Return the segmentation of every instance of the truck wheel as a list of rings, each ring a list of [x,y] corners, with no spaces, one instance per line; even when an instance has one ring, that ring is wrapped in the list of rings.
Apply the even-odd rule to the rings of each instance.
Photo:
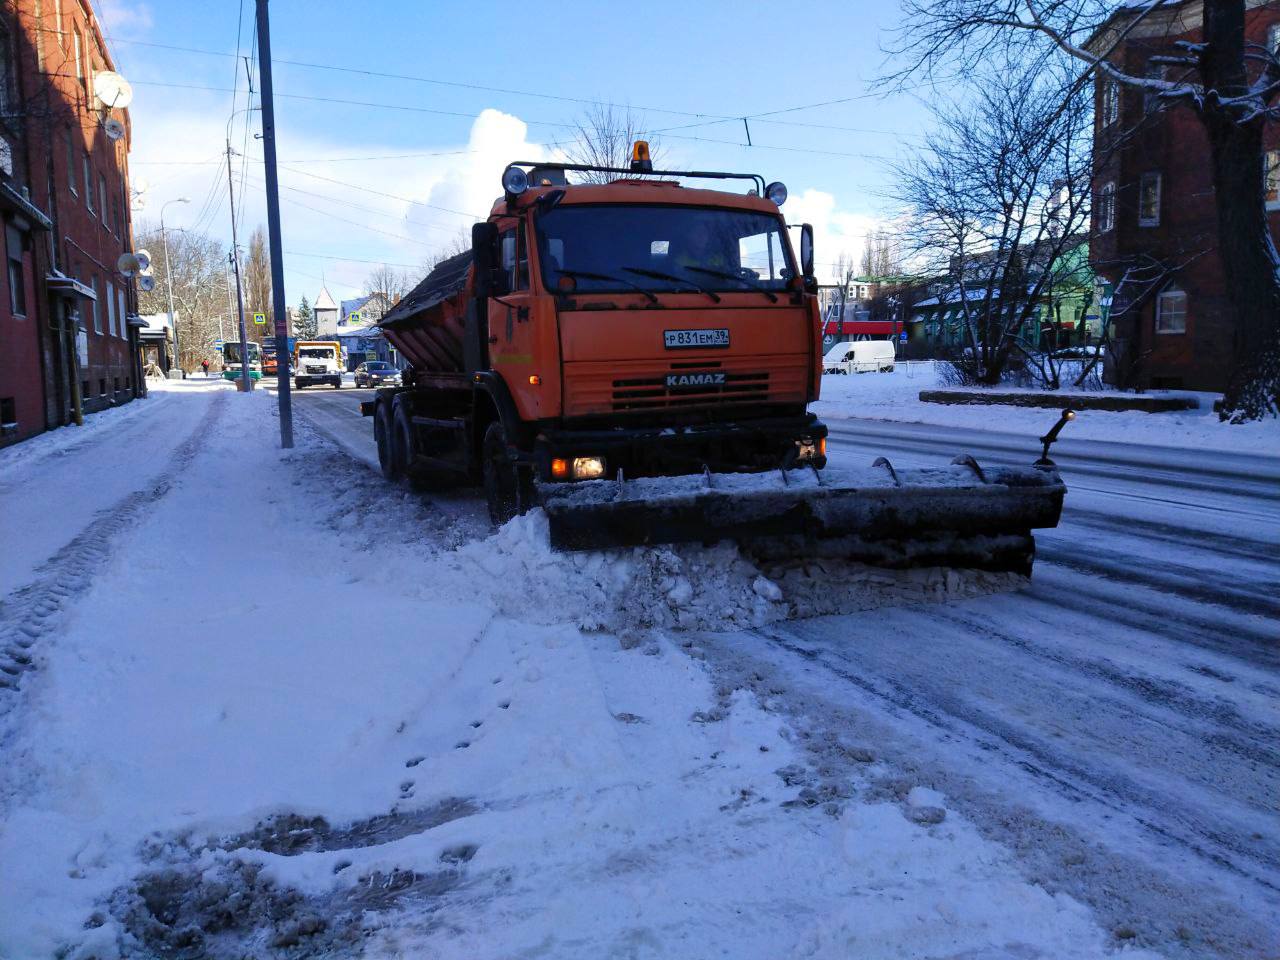
[[[341,389],[341,380],[339,379],[334,381],[333,385],[335,389]]]
[[[398,455],[399,451],[394,434],[391,416],[386,403],[378,403],[374,417],[374,432],[378,453],[379,466],[383,476],[390,481],[395,481],[402,475],[404,467],[403,459]]]
[[[532,475],[529,471],[518,467],[510,457],[504,428],[500,422],[493,422],[488,427],[483,438],[482,457],[483,485],[491,519],[497,524],[502,524],[527,511],[533,505],[535,498]]]
[[[300,390],[303,389],[303,383],[299,380],[295,380],[294,385],[296,390]]]

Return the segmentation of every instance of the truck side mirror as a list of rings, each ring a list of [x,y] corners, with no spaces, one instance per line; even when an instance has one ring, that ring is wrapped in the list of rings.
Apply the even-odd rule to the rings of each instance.
[[[474,224],[472,230],[472,243],[475,268],[475,282],[477,296],[501,296],[505,291],[505,276],[500,268],[500,258],[498,254],[499,233],[496,224],[486,222]]]
[[[813,226],[806,223],[801,226],[800,252],[801,270],[806,290],[816,289],[816,280],[814,271]]]

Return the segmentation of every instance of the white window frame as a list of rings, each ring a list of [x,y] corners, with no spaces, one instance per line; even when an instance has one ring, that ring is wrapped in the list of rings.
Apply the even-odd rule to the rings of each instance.
[[[95,214],[94,195],[94,185],[92,179],[92,170],[89,154],[86,150],[82,155],[82,159],[85,193],[86,208],[91,215]]]
[[[1115,213],[1116,209],[1115,196],[1115,184],[1112,180],[1103,184],[1099,191],[1099,200],[1098,233],[1103,234],[1112,231],[1115,226]]]
[[[1264,172],[1266,192],[1275,194],[1274,198],[1266,200],[1266,210],[1280,210],[1280,149],[1264,152]]]
[[[115,293],[114,284],[108,279],[106,286],[107,309],[108,323],[108,331],[113,336],[119,336],[117,328]]]
[[[93,327],[95,334],[101,335],[103,331],[101,320],[101,313],[99,303],[99,289],[96,275],[89,278],[91,287],[95,296],[92,302],[92,317]]]
[[[1176,286],[1170,286],[1158,294],[1156,298],[1155,331],[1156,335],[1182,335],[1186,333],[1186,323],[1189,299],[1185,290]],[[1165,320],[1166,298],[1181,298],[1181,325],[1179,329],[1162,329],[1162,324]]]
[[[123,285],[118,287],[116,292],[117,300],[117,314],[121,338],[127,339],[127,325],[126,321],[127,317],[125,294],[125,289]]]
[[[1160,225],[1162,202],[1162,174],[1158,171],[1151,171],[1141,174],[1139,182],[1138,211],[1138,226],[1143,227],[1154,227]],[[1143,217],[1143,205],[1146,188],[1146,184],[1154,179],[1156,185],[1155,190],[1155,207],[1153,216]]]
[[[1101,100],[1102,126],[1108,127],[1115,123],[1119,118],[1120,85],[1116,80],[1108,78],[1103,80],[1103,86]]]

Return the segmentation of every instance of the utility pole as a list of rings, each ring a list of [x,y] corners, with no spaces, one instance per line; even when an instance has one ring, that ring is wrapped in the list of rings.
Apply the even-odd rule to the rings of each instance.
[[[288,354],[288,328],[283,271],[274,118],[272,71],[269,26],[268,0],[256,0],[261,109],[270,257],[272,272],[272,294],[277,356],[277,380],[281,445],[285,450],[294,447]]]
[[[160,222],[165,259],[165,267],[170,327],[173,332],[175,361],[181,366],[178,331],[176,325],[176,317],[173,294],[169,250],[167,243],[167,233],[164,222],[164,210],[170,203],[189,203],[189,198],[181,197],[165,202],[161,207]]]
[[[234,192],[231,161],[232,151],[229,136],[226,145],[229,194],[231,213],[232,240],[231,261],[234,270],[239,326],[240,360],[240,378],[242,382],[242,389],[247,392],[253,389],[252,379],[249,375],[249,369],[247,345],[248,341],[245,320],[241,282],[238,260],[238,249]],[[224,363],[225,361],[225,343],[224,345]]]

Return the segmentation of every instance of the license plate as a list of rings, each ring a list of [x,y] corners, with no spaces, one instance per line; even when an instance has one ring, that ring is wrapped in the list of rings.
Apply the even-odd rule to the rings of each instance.
[[[715,329],[664,330],[664,345],[667,349],[690,348],[723,347],[729,347],[729,330],[727,328]]]
[[[693,372],[673,373],[667,374],[665,378],[666,388],[670,390],[698,390],[710,387],[725,385],[727,375],[723,372]]]

